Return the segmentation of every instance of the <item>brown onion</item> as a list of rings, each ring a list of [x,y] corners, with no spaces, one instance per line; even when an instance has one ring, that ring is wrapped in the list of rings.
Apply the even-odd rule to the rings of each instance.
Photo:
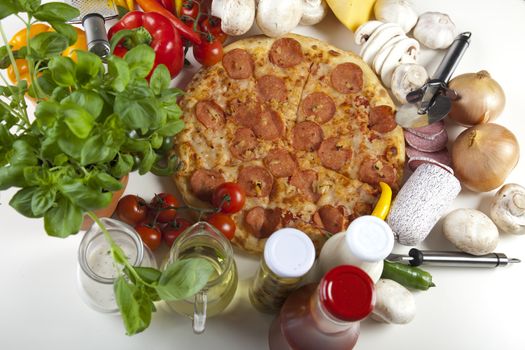
[[[487,123],[497,118],[503,110],[505,105],[505,95],[500,85],[493,79],[487,71],[483,70],[477,73],[469,73],[460,75],[452,79],[449,83],[449,87],[455,91],[459,96],[458,100],[453,101],[451,110],[448,116],[452,119],[461,124],[468,126]]]
[[[475,126],[467,129],[462,132],[453,143],[452,152],[452,164],[456,177],[460,180],[463,185],[473,191],[480,192],[484,192],[492,190],[502,185],[507,177],[516,165],[519,159],[519,145],[515,136],[511,131],[500,125],[489,123]]]

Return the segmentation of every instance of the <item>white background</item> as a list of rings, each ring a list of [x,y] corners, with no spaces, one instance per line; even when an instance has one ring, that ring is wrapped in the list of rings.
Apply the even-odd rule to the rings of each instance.
[[[1,192],[0,204],[0,349],[145,349],[266,349],[268,327],[272,317],[260,314],[252,309],[247,299],[246,286],[257,265],[256,259],[236,255],[241,279],[238,293],[233,303],[224,314],[210,320],[205,335],[192,335],[190,321],[161,310],[155,314],[151,327],[142,334],[131,337],[126,336],[119,317],[96,313],[83,304],[76,290],[76,253],[82,234],[62,240],[45,236],[42,221],[24,218],[7,205],[14,191]],[[491,269],[428,268],[438,286],[429,291],[416,293],[417,317],[408,325],[387,325],[365,320],[356,349],[464,349],[525,349],[525,263],[513,266]],[[511,129],[525,150],[525,73],[525,0],[491,1],[459,0],[425,1],[415,1],[416,12],[439,11],[450,14],[459,30],[473,32],[472,43],[455,74],[486,69],[502,85],[507,97],[506,108],[497,122]],[[330,15],[320,24],[310,28],[298,28],[297,32],[312,35],[344,49],[354,49],[352,34]],[[155,192],[176,190],[170,179],[133,174],[126,192],[151,197]],[[497,250],[525,261],[525,237],[502,234]],[[450,209],[461,207],[476,208],[486,212],[492,193],[479,194],[464,190]],[[440,221],[420,249],[453,249],[443,238]],[[525,185],[525,162],[523,158],[507,181]],[[441,58],[442,52],[426,51],[421,60],[432,71]],[[22,27],[15,19],[2,20],[9,37]],[[462,129],[448,121],[449,136],[452,141]],[[192,74],[190,69],[179,81],[187,80]],[[397,246],[396,251],[407,251],[408,247]]]

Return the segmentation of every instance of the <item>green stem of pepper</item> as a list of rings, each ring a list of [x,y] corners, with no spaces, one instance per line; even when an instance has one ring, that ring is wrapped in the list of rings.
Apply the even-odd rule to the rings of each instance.
[[[396,263],[385,260],[383,271],[381,278],[390,279],[395,281],[406,287],[422,290],[427,290],[435,285],[432,281],[432,275],[429,273],[419,268],[400,263]]]

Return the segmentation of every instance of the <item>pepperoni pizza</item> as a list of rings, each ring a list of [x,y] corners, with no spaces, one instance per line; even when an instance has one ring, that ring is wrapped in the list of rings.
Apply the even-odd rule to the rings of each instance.
[[[395,189],[399,187],[404,163],[404,145],[402,129],[395,124],[393,102],[372,71],[358,56],[314,39],[292,34],[276,39],[259,36],[238,41],[226,47],[222,62],[199,71],[192,80],[181,103],[186,127],[176,138],[176,152],[182,163],[181,170],[172,177],[187,204],[202,207],[209,206],[212,190],[225,181],[238,182],[246,191],[247,197],[244,209],[233,216],[238,228],[232,242],[247,252],[257,253],[262,251],[265,239],[279,227],[295,227],[309,234],[318,250],[330,234],[341,231],[356,217],[370,213],[380,193],[378,182],[383,180]]]

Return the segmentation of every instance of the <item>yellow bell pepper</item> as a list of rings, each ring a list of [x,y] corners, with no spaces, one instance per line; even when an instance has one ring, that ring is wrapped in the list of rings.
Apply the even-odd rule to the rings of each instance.
[[[175,0],[175,7],[177,16],[179,16],[180,18],[182,5],[183,4],[183,0]]]
[[[66,49],[62,54],[63,56],[70,57],[76,61],[76,55],[75,50],[82,50],[87,51],[87,43],[85,33],[83,30],[75,27],[77,34],[77,41]],[[27,29],[22,29],[13,36],[9,42],[9,43],[14,51],[18,50],[27,45]],[[16,59],[16,65],[20,75],[20,79],[25,80],[29,83],[31,82],[28,62],[24,59]],[[35,24],[31,25],[29,34],[31,39],[40,33],[53,31],[53,28],[45,24],[39,23]],[[7,72],[8,77],[12,83],[16,83],[16,74],[13,66],[12,65],[8,67]]]
[[[387,217],[390,209],[392,197],[392,191],[389,185],[383,182],[379,182],[381,189],[381,194],[371,215],[379,218],[383,220]]]

